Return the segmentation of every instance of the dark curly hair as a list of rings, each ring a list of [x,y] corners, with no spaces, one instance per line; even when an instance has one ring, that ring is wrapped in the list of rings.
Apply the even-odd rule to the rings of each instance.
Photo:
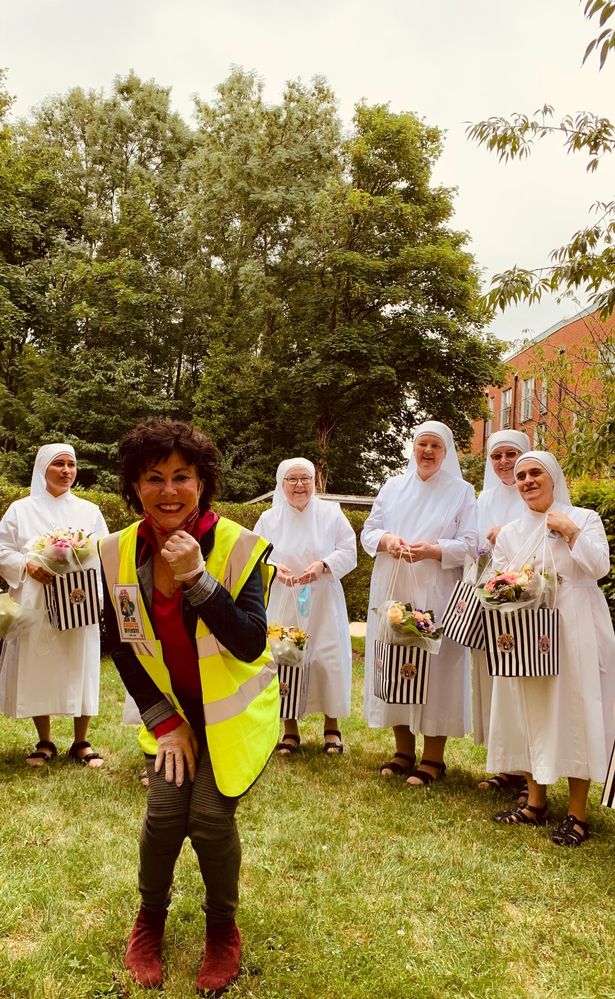
[[[143,508],[134,487],[141,474],[159,463],[167,460],[174,451],[179,452],[188,465],[194,465],[203,486],[198,508],[203,512],[208,509],[220,485],[219,452],[209,437],[186,422],[168,419],[148,418],[123,435],[118,444],[120,491],[127,503],[140,514]]]

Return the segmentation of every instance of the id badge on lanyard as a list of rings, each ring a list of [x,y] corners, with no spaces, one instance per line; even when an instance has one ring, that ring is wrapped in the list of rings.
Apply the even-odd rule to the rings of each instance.
[[[114,584],[113,589],[113,596],[121,642],[136,642],[146,640],[146,636],[139,603],[139,584]]]

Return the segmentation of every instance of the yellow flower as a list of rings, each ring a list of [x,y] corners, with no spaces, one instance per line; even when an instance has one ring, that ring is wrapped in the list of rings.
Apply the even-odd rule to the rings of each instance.
[[[389,607],[387,614],[388,619],[391,624],[401,624],[404,618],[404,608],[398,602]]]

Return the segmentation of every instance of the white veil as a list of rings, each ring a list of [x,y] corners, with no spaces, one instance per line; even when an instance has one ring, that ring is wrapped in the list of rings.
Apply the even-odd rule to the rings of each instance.
[[[52,443],[41,446],[37,453],[33,469],[30,488],[30,496],[37,499],[51,495],[48,492],[46,485],[45,472],[52,461],[61,454],[69,454],[76,460],[75,452],[72,445],[65,443]]]
[[[524,453],[530,450],[531,444],[528,435],[524,432],[506,429],[492,433],[489,437],[487,443],[487,450],[483,485],[482,490],[491,489],[502,483],[490,459],[492,452],[498,447],[507,445],[516,449]]]
[[[430,434],[438,436],[443,442],[446,453],[441,469],[456,478],[462,478],[461,471],[455,448],[454,437],[449,427],[438,421],[429,420],[421,424],[414,429],[412,440],[413,445],[422,434]],[[413,450],[408,463],[406,474],[416,471],[416,462]]]
[[[315,475],[315,466],[311,461],[302,457],[298,457],[284,460],[280,463],[276,472],[276,485],[272,501],[272,506],[277,506],[288,502],[283,491],[283,481],[290,468],[295,467],[305,468],[314,479]]]
[[[544,467],[553,481],[554,485],[554,502],[568,506],[572,506],[569,492],[562,469],[554,455],[550,452],[539,450],[533,450],[525,453],[518,458],[515,464],[515,474],[520,463],[531,459]]]

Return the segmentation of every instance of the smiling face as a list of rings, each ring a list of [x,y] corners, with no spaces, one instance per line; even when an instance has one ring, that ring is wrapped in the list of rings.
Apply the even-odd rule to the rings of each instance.
[[[522,452],[521,450],[510,445],[503,444],[501,445],[496,445],[490,455],[490,459],[494,469],[501,481],[507,485],[513,485],[515,482],[515,474],[514,469],[515,463]]]
[[[515,477],[518,491],[530,509],[539,512],[546,512],[553,503],[554,495],[554,484],[551,477],[544,467],[533,459],[521,462],[516,466]]]
[[[68,453],[62,453],[54,458],[45,471],[45,477],[46,489],[52,495],[57,497],[67,492],[71,487],[76,479],[77,469],[76,462],[73,456]]]
[[[438,471],[442,464],[446,455],[446,451],[444,443],[440,437],[434,434],[426,433],[421,435],[414,441],[414,455],[416,463],[418,475],[423,481],[433,476]]]
[[[284,494],[291,506],[301,511],[305,508],[314,492],[314,480],[310,472],[303,466],[298,465],[290,467],[285,474],[282,485]]]
[[[168,531],[178,528],[194,510],[198,505],[199,496],[202,488],[195,466],[186,463],[186,459],[178,451],[173,451],[168,459],[159,462],[150,468],[142,472],[134,486],[143,507],[144,514],[151,516],[158,525]]]

